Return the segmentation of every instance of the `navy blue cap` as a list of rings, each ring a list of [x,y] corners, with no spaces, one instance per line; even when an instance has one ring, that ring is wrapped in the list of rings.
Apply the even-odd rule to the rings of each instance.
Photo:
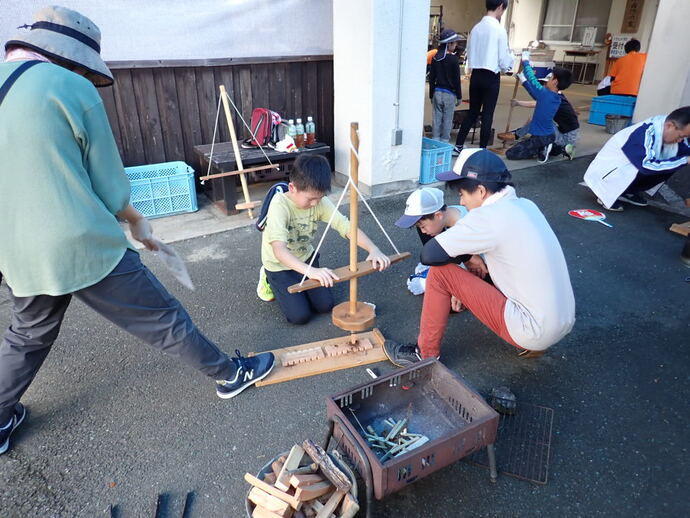
[[[475,148],[462,150],[455,163],[452,171],[441,172],[436,175],[436,179],[440,181],[450,181],[468,178],[483,182],[509,182],[512,177],[505,164],[501,158],[492,152],[482,148]]]

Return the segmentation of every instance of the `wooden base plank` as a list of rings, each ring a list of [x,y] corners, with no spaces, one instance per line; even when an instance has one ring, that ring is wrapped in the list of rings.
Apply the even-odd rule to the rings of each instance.
[[[670,228],[671,231],[680,234],[684,236],[688,236],[690,233],[690,221],[680,224],[673,224]]]
[[[379,330],[375,328],[371,331],[347,336],[272,350],[275,357],[275,365],[270,375],[255,384],[258,386],[269,385],[338,370],[361,366],[387,360],[383,347],[385,339]],[[289,366],[283,366],[283,356],[287,353],[294,351],[349,343],[352,336],[358,340],[369,340],[373,346],[369,349],[338,356],[326,356],[321,359]],[[250,353],[247,355],[252,356],[257,353]]]
[[[377,271],[372,265],[371,261],[360,261],[357,266],[357,271],[354,272],[350,271],[349,266],[344,266],[333,270],[335,274],[339,279],[335,283],[343,282],[355,278],[361,277]],[[306,279],[302,285],[298,283],[288,287],[288,293],[297,293],[311,289],[316,288],[321,286],[320,282],[312,279]],[[408,252],[402,252],[404,253],[390,255],[388,256],[392,264],[404,260],[412,255]]]

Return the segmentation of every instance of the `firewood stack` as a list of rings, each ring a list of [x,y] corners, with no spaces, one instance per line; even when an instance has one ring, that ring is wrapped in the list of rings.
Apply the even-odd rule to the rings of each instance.
[[[339,469],[323,449],[307,438],[302,445],[294,445],[288,456],[282,456],[272,464],[272,472],[267,472],[262,481],[249,473],[245,474],[245,480],[252,485],[248,498],[255,506],[252,518],[353,518],[359,509],[358,503],[350,492],[352,484],[348,476]]]

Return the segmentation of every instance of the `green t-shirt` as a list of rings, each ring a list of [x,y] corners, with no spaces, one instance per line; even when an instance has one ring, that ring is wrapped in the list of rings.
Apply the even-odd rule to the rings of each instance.
[[[276,272],[290,269],[277,260],[273,252],[271,243],[275,241],[285,242],[290,252],[300,260],[306,263],[314,251],[312,243],[317,230],[317,225],[319,221],[327,222],[335,210],[335,214],[331,225],[344,239],[349,231],[349,220],[335,209],[333,202],[328,198],[324,196],[315,207],[307,209],[301,209],[296,206],[285,193],[278,193],[272,198],[268,211],[266,225],[262,235],[262,247],[261,252],[262,264],[266,270]]]
[[[114,215],[129,204],[130,189],[101,98],[92,83],[83,77],[54,64],[40,63],[26,71],[11,88],[0,107],[0,271],[16,296],[25,297],[43,294],[56,296],[73,292],[99,282],[115,268],[129,244]],[[23,62],[0,63],[0,85]]]

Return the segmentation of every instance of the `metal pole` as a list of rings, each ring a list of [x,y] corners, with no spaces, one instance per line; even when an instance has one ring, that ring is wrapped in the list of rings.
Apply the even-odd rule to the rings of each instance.
[[[357,190],[351,187],[350,198],[350,272],[357,272],[357,246],[358,224],[358,197]],[[358,290],[358,281],[356,277],[349,281],[350,285],[349,314],[353,315],[356,314]],[[354,185],[358,186],[358,158],[352,150],[350,155],[351,163],[351,179]],[[355,151],[359,152],[358,122],[351,122],[351,141]]]

